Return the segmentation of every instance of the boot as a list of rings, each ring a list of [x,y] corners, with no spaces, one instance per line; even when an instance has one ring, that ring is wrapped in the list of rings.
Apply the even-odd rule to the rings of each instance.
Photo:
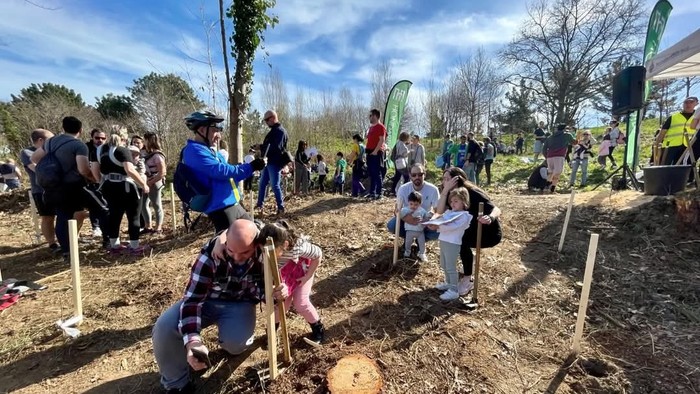
[[[323,341],[325,332],[324,327],[321,321],[320,320],[315,323],[311,324],[310,325],[312,330],[311,334],[308,338],[312,341],[320,345]]]

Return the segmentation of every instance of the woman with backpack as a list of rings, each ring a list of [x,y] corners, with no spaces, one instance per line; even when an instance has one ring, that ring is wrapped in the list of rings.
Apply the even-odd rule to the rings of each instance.
[[[397,141],[391,152],[391,159],[394,163],[395,173],[392,179],[392,186],[391,191],[395,196],[399,180],[403,177],[403,181],[402,184],[408,182],[409,178],[409,168],[408,162],[409,150],[407,145],[410,135],[406,132],[401,132]]]
[[[150,248],[139,243],[140,231],[141,193],[150,193],[149,186],[144,179],[140,177],[132,160],[132,155],[124,145],[128,141],[127,129],[123,128],[111,134],[105,147],[101,150],[99,158],[100,166],[100,171],[103,175],[101,190],[109,206],[107,232],[110,244],[109,253],[114,254],[120,254],[127,253],[135,255],[141,255]],[[126,213],[129,238],[128,246],[122,245],[120,241],[120,232],[121,220]]]
[[[145,141],[145,148],[146,154],[145,158],[147,181],[149,191],[142,200],[142,204],[141,211],[143,219],[144,229],[141,233],[161,233],[164,216],[161,194],[164,184],[165,177],[167,173],[167,168],[165,156],[161,150],[158,136],[154,133],[147,133],[144,135]],[[155,228],[152,227],[151,208],[150,210],[149,201],[152,203],[155,210]]]

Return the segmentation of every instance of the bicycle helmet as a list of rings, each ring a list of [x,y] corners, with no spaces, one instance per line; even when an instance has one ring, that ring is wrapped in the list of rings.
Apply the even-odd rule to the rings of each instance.
[[[223,122],[224,118],[209,111],[198,111],[192,113],[184,118],[186,125],[190,130],[195,131],[202,126],[207,126]]]

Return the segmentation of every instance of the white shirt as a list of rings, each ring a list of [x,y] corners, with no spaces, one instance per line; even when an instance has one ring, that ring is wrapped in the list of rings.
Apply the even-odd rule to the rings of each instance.
[[[419,207],[415,210],[411,211],[410,207],[406,206],[401,209],[400,217],[405,217],[409,215],[420,220],[427,218],[431,216],[423,207]],[[423,224],[413,225],[406,223],[405,222],[404,226],[406,231],[423,231],[425,227]]]
[[[227,150],[223,149],[219,149],[218,152],[224,159],[225,162],[228,162],[229,157],[229,153]]]
[[[243,163],[250,163],[255,160],[255,156],[253,154],[249,154],[245,156],[243,161],[245,162]]]
[[[458,214],[458,218],[453,221],[446,224],[440,225],[438,229],[439,235],[438,240],[458,245],[462,245],[462,239],[464,232],[469,226],[473,216],[467,211],[458,211],[446,210],[443,215],[443,217],[448,217],[452,215]]]
[[[321,161],[322,162],[319,162],[317,166],[319,176],[320,175],[327,175],[327,166],[325,162]]]
[[[397,201],[401,201],[401,207],[408,207],[408,195],[414,191],[419,192],[422,196],[422,202],[421,207],[427,211],[430,211],[437,207],[438,202],[440,198],[440,192],[436,186],[428,182],[424,182],[421,190],[416,190],[412,182],[405,183],[398,188],[397,195]]]

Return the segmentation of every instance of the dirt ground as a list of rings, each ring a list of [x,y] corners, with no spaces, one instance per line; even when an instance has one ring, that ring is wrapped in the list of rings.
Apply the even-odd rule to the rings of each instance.
[[[403,259],[391,266],[393,236],[383,226],[392,213],[392,201],[362,202],[335,194],[292,200],[288,206],[288,219],[325,250],[312,297],[327,329],[327,343],[320,349],[311,348],[300,339],[310,330],[303,319],[291,312],[289,318],[294,363],[279,379],[263,389],[273,393],[325,393],[326,373],[345,355],[360,353],[378,362],[388,393],[696,393],[700,388],[700,237],[696,226],[684,226],[679,219],[674,198],[649,198],[635,192],[587,192],[577,196],[563,252],[556,253],[569,195],[492,194],[492,199],[503,211],[504,240],[498,247],[483,250],[480,297],[481,307],[470,312],[460,303],[442,303],[432,286],[442,279],[436,243],[429,244],[429,263]],[[182,295],[192,261],[213,229],[201,227],[195,233],[171,232],[145,240],[155,249],[147,258],[111,257],[98,250],[97,243],[81,244],[82,286],[85,319],[78,339],[69,339],[57,329],[54,322],[71,316],[73,306],[69,274],[59,274],[70,267],[50,254],[45,246],[31,246],[32,231],[26,194],[0,195],[0,267],[3,277],[36,280],[48,276],[46,290],[30,293],[0,315],[0,392],[35,393],[147,393],[160,391],[150,339],[151,328],[157,316]],[[259,322],[254,349],[236,358],[216,350],[212,356],[213,368],[195,379],[202,393],[263,392],[254,371],[266,366],[267,354],[262,348],[263,324]],[[568,361],[590,233],[601,234],[581,355]],[[216,329],[204,331],[210,349],[216,349]]]

